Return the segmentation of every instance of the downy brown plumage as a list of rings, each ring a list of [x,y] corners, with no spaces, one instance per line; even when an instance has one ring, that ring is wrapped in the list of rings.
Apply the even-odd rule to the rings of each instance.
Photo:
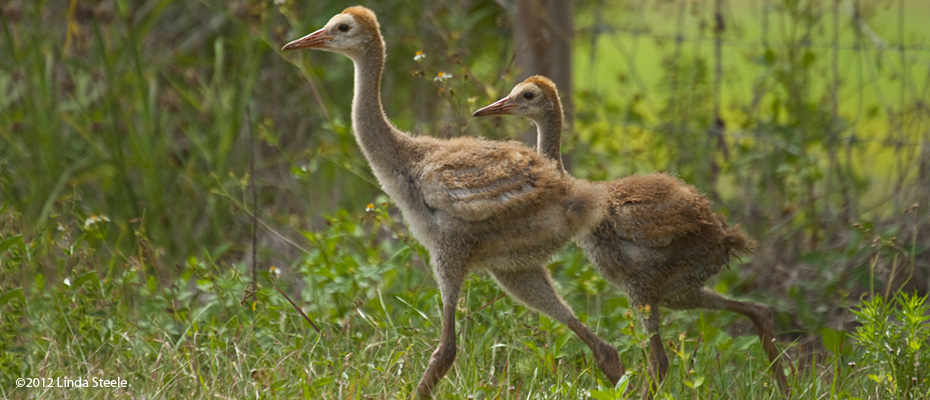
[[[731,256],[749,252],[752,244],[738,226],[728,226],[722,215],[713,212],[710,202],[692,186],[667,174],[655,173],[646,175],[636,175],[602,184],[608,192],[607,210],[604,219],[588,234],[576,240],[587,257],[607,280],[622,288],[640,313],[650,337],[650,374],[656,384],[664,377],[668,364],[659,333],[659,306],[675,309],[725,309],[743,314],[750,318],[757,329],[780,387],[786,390],[786,380],[778,362],[778,353],[774,341],[774,319],[770,308],[761,304],[733,300],[704,287],[706,280],[718,272]],[[561,104],[555,84],[543,76],[532,76],[516,86],[508,96],[475,112],[474,116],[509,114],[530,118],[537,126],[537,151],[562,167],[560,147],[563,121]],[[643,397],[647,397],[650,390],[646,388]]]
[[[615,348],[596,336],[580,322],[554,289],[545,263],[574,237],[587,232],[602,218],[605,195],[603,188],[568,176],[552,161],[515,142],[498,142],[465,137],[448,140],[411,136],[393,127],[382,110],[380,84],[385,58],[385,48],[375,13],[363,7],[350,7],[330,20],[322,29],[287,44],[283,49],[311,48],[345,54],[355,63],[355,82],[352,117],[356,140],[383,190],[395,201],[414,236],[429,250],[433,272],[441,292],[443,313],[440,341],[417,387],[418,395],[431,396],[434,387],[451,366],[456,352],[455,309],[462,283],[468,271],[484,267],[512,297],[537,310],[544,312],[571,328],[594,352],[596,362],[611,382],[617,382],[625,371]]]

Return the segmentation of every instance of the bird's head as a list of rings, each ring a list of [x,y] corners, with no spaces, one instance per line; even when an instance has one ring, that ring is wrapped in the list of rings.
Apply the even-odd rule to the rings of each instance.
[[[283,46],[282,50],[291,50],[303,48],[309,48],[341,53],[353,58],[361,55],[375,48],[383,49],[383,40],[380,33],[380,28],[375,13],[363,6],[354,6],[347,9],[331,18],[324,27],[308,35],[290,42]]]
[[[489,105],[474,112],[474,117],[501,114],[508,114],[526,117],[537,121],[551,112],[561,112],[561,105],[556,87],[552,81],[545,77],[539,75],[528,78],[514,87],[509,95]]]

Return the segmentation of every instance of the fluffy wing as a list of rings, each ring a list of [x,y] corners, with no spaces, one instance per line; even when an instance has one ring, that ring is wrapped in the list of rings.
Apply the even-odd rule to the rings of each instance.
[[[609,199],[608,217],[612,229],[617,236],[651,247],[663,247],[669,245],[673,240],[698,231],[704,227],[715,224],[717,220],[711,208],[710,202],[693,187],[678,179],[665,174],[633,175],[632,176],[608,183]]]
[[[423,161],[420,173],[421,190],[428,205],[457,218],[468,221],[483,221],[498,215],[514,212],[539,203],[551,195],[557,170],[549,161],[534,154],[531,149],[510,143],[461,138],[447,142],[430,152]]]

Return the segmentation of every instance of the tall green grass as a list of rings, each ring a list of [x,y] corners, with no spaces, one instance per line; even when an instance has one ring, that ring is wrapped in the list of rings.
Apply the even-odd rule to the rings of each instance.
[[[209,195],[210,186],[230,184],[227,175],[242,159],[242,152],[233,147],[241,136],[244,114],[258,78],[259,64],[269,47],[243,29],[214,32],[196,30],[207,10],[200,5],[158,0],[138,8],[124,3],[92,5],[56,2],[31,2],[23,6],[21,20],[3,19],[6,88],[12,94],[4,108],[3,139],[5,201],[22,212],[32,229],[55,228],[57,216],[68,210],[82,216],[107,215],[112,223],[106,240],[129,243],[129,249],[136,240],[135,231],[144,224],[160,250],[172,254],[198,252],[197,242],[204,237],[222,237],[236,221]],[[214,16],[215,25],[231,23],[231,13]],[[47,30],[52,21],[69,29]]]
[[[411,239],[359,154],[349,126],[352,72],[349,60],[321,52],[278,53],[281,44],[321,26],[344,5],[320,2],[202,1],[153,0],[144,2],[14,1],[0,5],[0,306],[0,398],[390,398],[410,396],[438,337],[439,299],[426,266],[427,254]],[[905,359],[882,360],[880,348],[852,335],[857,326],[878,326],[868,318],[853,322],[863,294],[882,293],[884,312],[901,328],[920,310],[894,314],[895,290],[902,285],[926,291],[926,215],[917,148],[850,142],[839,169],[829,165],[827,125],[839,122],[840,133],[879,141],[903,132],[921,141],[926,91],[910,90],[899,105],[900,71],[909,72],[906,82],[922,82],[915,69],[925,53],[908,53],[907,68],[876,68],[881,83],[871,89],[895,94],[890,108],[858,107],[857,71],[841,68],[844,100],[836,122],[825,100],[828,50],[807,49],[802,37],[786,35],[788,47],[726,51],[727,73],[740,81],[724,85],[725,153],[707,137],[713,76],[709,46],[688,46],[676,56],[674,41],[651,40],[598,30],[597,14],[613,24],[656,21],[655,33],[672,32],[680,26],[661,16],[668,7],[706,2],[668,2],[640,10],[642,2],[577,2],[579,80],[574,131],[565,136],[577,176],[603,180],[638,172],[670,169],[711,194],[732,223],[742,222],[761,243],[759,254],[722,273],[711,285],[718,291],[774,305],[794,398],[879,398],[927,393],[923,376],[912,385],[889,368]],[[549,266],[568,302],[592,329],[618,347],[630,373],[620,389],[608,387],[582,345],[564,327],[512,303],[483,275],[469,279],[459,310],[461,351],[453,369],[438,389],[448,398],[636,398],[645,376],[644,337],[624,297],[595,274],[578,251],[569,248]],[[389,54],[384,91],[387,112],[402,129],[443,137],[472,134],[508,139],[527,126],[516,119],[470,121],[470,111],[499,97],[515,83],[508,17],[497,1],[369,3],[381,16]],[[658,398],[778,398],[757,339],[746,321],[728,313],[671,313],[662,327],[672,365]],[[119,377],[132,385],[121,389],[15,388],[16,378]],[[252,177],[258,193],[260,289],[257,303],[241,303],[248,279]],[[814,24],[817,39],[829,38],[830,10],[812,2],[762,1],[772,17],[798,14]],[[862,17],[882,34],[895,2],[877,2]],[[635,61],[641,80],[626,70],[617,50],[636,41],[643,45]],[[275,290],[271,278],[324,329],[317,335]],[[757,16],[736,14],[726,40],[740,42],[740,28]],[[708,16],[708,7],[698,9],[682,27],[697,28]],[[876,333],[873,343],[925,343]],[[876,64],[898,53],[866,50]],[[254,150],[257,176],[248,176],[247,161]],[[890,193],[889,201],[869,205],[877,193]],[[284,272],[278,279],[268,275],[272,265]],[[883,185],[904,177],[893,192]],[[756,97],[742,97],[748,84]]]
[[[378,239],[396,231],[398,224],[381,205],[371,212],[342,213],[328,217],[329,228],[306,235],[321,242],[294,267],[262,268],[259,275],[260,288],[254,301],[244,297],[249,279],[246,264],[226,264],[204,257],[191,257],[176,268],[177,277],[164,286],[146,271],[146,261],[140,257],[112,259],[102,275],[92,256],[101,224],[79,229],[65,228],[43,238],[25,239],[16,233],[17,214],[3,210],[0,238],[0,302],[0,398],[410,398],[438,337],[440,302],[413,242]],[[475,276],[467,281],[459,307],[458,324],[460,351],[453,368],[438,388],[441,399],[637,398],[645,379],[646,339],[624,298],[602,284],[574,249],[550,265],[566,299],[590,327],[617,346],[629,372],[617,388],[611,387],[593,364],[590,353],[567,328],[506,299],[488,277]],[[926,395],[928,380],[913,363],[930,341],[925,321],[928,307],[923,300],[906,296],[885,303],[879,296],[860,305],[856,341],[841,331],[824,330],[825,351],[810,352],[789,341],[781,341],[792,399],[827,398],[878,399],[903,395],[918,398]],[[733,328],[736,317],[727,313],[669,312],[662,329],[670,360],[670,371],[656,398],[780,398],[757,337],[749,329]],[[126,379],[127,388],[16,387],[17,378],[72,379]],[[56,275],[19,267],[53,255],[67,263]],[[273,287],[281,286],[321,328],[318,334]]]

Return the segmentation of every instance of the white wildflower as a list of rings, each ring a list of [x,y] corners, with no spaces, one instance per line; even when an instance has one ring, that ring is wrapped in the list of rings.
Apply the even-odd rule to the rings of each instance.
[[[102,222],[108,222],[111,220],[105,215],[98,215],[94,214],[96,215],[92,215],[85,220],[84,225],[84,229],[87,229],[95,224]]]

